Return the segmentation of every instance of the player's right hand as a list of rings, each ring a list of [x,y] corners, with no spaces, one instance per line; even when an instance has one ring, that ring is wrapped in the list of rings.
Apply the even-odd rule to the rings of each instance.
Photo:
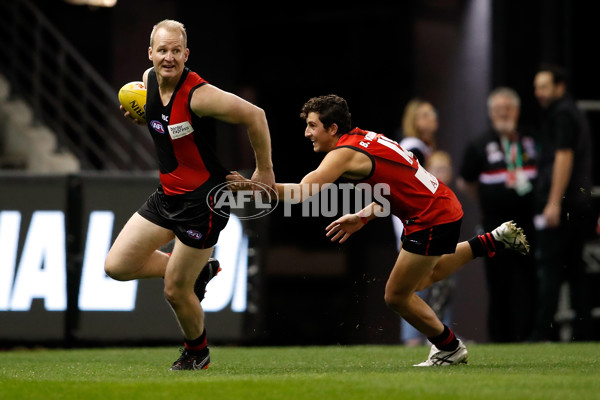
[[[134,117],[133,116],[129,111],[125,111],[124,107],[121,104],[120,106],[120,110],[124,112],[124,116],[126,117],[138,125],[146,125],[146,123],[145,122]]]
[[[334,242],[339,240],[339,243],[343,243],[354,233],[361,229],[364,225],[360,217],[356,214],[346,214],[330,224],[326,228],[326,236],[331,237],[331,241]]]

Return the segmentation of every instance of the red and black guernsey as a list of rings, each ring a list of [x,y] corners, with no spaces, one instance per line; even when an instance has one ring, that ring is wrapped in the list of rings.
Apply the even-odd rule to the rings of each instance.
[[[403,221],[407,235],[437,225],[455,222],[462,218],[463,214],[462,206],[452,190],[424,169],[413,154],[405,150],[396,142],[380,134],[355,128],[348,133],[341,136],[337,143],[336,148],[348,147],[365,154],[372,160],[372,167],[371,174],[358,182],[364,182],[371,185],[380,184],[388,184],[391,192],[385,197],[390,201],[391,212]]]
[[[194,193],[200,196],[216,185],[225,181],[225,177],[229,172],[222,166],[208,142],[205,133],[200,128],[200,118],[189,108],[193,92],[208,82],[195,73],[185,68],[172,96],[168,104],[164,106],[161,101],[155,69],[153,67],[148,74],[146,110],[146,117],[149,130],[154,142],[159,164],[160,180],[164,193],[169,196]]]

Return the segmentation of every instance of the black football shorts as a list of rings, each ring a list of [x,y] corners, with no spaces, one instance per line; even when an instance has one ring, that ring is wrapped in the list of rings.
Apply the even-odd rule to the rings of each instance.
[[[205,198],[197,196],[193,197],[185,194],[168,196],[163,191],[160,185],[155,192],[151,194],[145,203],[139,208],[138,213],[144,218],[166,229],[173,231],[176,237],[183,243],[191,247],[202,249],[213,247],[217,242],[220,233],[225,227],[229,218],[229,210],[221,207],[218,214],[211,209]]]
[[[404,237],[402,244],[402,248],[412,253],[430,256],[436,256],[446,254],[454,254],[459,238],[462,218],[457,221],[451,223],[436,225],[430,228],[418,231]]]

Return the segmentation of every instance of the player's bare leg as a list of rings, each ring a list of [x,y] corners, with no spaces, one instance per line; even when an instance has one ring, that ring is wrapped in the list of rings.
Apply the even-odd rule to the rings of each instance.
[[[455,253],[451,254],[444,254],[438,261],[429,275],[424,280],[419,283],[417,290],[418,291],[422,290],[430,286],[434,283],[442,280],[448,277],[460,269],[469,262],[474,259],[472,249],[468,242],[464,241],[457,244]]]
[[[164,278],[165,283],[164,294],[175,313],[179,325],[185,338],[185,350],[171,368],[172,370],[187,369],[207,369],[210,363],[209,349],[206,344],[206,334],[204,324],[204,313],[200,304],[206,284],[195,284],[199,280],[208,282],[218,271],[218,262],[213,260],[214,271],[204,278],[201,273],[214,249],[196,249],[186,246],[176,239],[173,253],[169,255],[157,249],[174,239],[174,233],[149,221],[135,213],[126,224],[116,239],[107,256],[105,264],[105,272],[114,279],[123,281],[146,278]],[[194,292],[194,286],[199,286],[200,294]]]
[[[394,267],[387,282],[385,290],[385,300],[389,307],[391,308],[414,327],[426,336],[435,336],[440,334],[444,328],[442,323],[431,308],[416,293],[419,283],[425,280],[431,273],[437,261],[441,257],[423,256],[402,250],[399,255]]]
[[[135,213],[128,221],[122,229],[107,255],[105,263],[105,271],[111,278],[122,281],[145,278],[164,277],[169,257],[166,253],[156,250],[174,239],[173,232],[155,224]]]
[[[477,256],[484,256],[493,257],[496,251],[502,251],[507,250],[514,251],[524,254],[528,254],[530,250],[528,242],[522,228],[518,227],[513,221],[509,221],[502,224],[491,232],[479,235],[468,241],[462,242],[457,245],[455,253],[443,255],[432,270],[431,274],[418,285],[418,291],[430,286],[434,283],[444,279],[451,275]],[[472,251],[476,245],[477,251]]]
[[[204,313],[199,300],[194,291],[194,283],[213,252],[213,248],[205,249],[196,249],[185,245],[176,238],[174,249],[167,265],[165,276],[165,286],[164,291],[165,297],[173,309],[176,315],[182,331],[187,340],[191,340],[198,337],[203,333],[204,327]]]
[[[421,283],[427,280],[442,257],[438,256],[425,256],[412,253],[402,249],[386,285],[385,299],[387,304],[403,318],[428,338],[432,345],[428,359],[417,366],[450,365],[466,363],[468,353],[465,346],[454,334],[451,329],[442,323],[429,305],[418,296],[415,292]]]
[[[171,370],[207,369],[210,363],[210,355],[207,343],[204,321],[204,313],[197,295],[194,291],[195,282],[212,254],[214,248],[202,249],[192,248],[182,243],[179,239],[175,239],[175,246],[166,268],[164,294],[175,313],[185,339],[184,342],[185,348],[178,360],[173,363]]]

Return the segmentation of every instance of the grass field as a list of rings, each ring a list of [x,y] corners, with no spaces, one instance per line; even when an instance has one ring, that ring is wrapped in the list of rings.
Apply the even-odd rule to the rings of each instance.
[[[59,399],[63,400],[108,399],[242,399],[345,399],[561,399],[600,399],[600,343],[574,343],[570,344],[523,344],[507,345],[469,344],[469,365],[440,368],[413,368],[412,364],[424,360],[429,352],[427,347],[409,348],[397,346],[259,347],[211,347],[212,365],[207,371],[169,371],[170,364],[179,356],[176,348],[119,348],[27,350],[0,351],[0,399]]]

